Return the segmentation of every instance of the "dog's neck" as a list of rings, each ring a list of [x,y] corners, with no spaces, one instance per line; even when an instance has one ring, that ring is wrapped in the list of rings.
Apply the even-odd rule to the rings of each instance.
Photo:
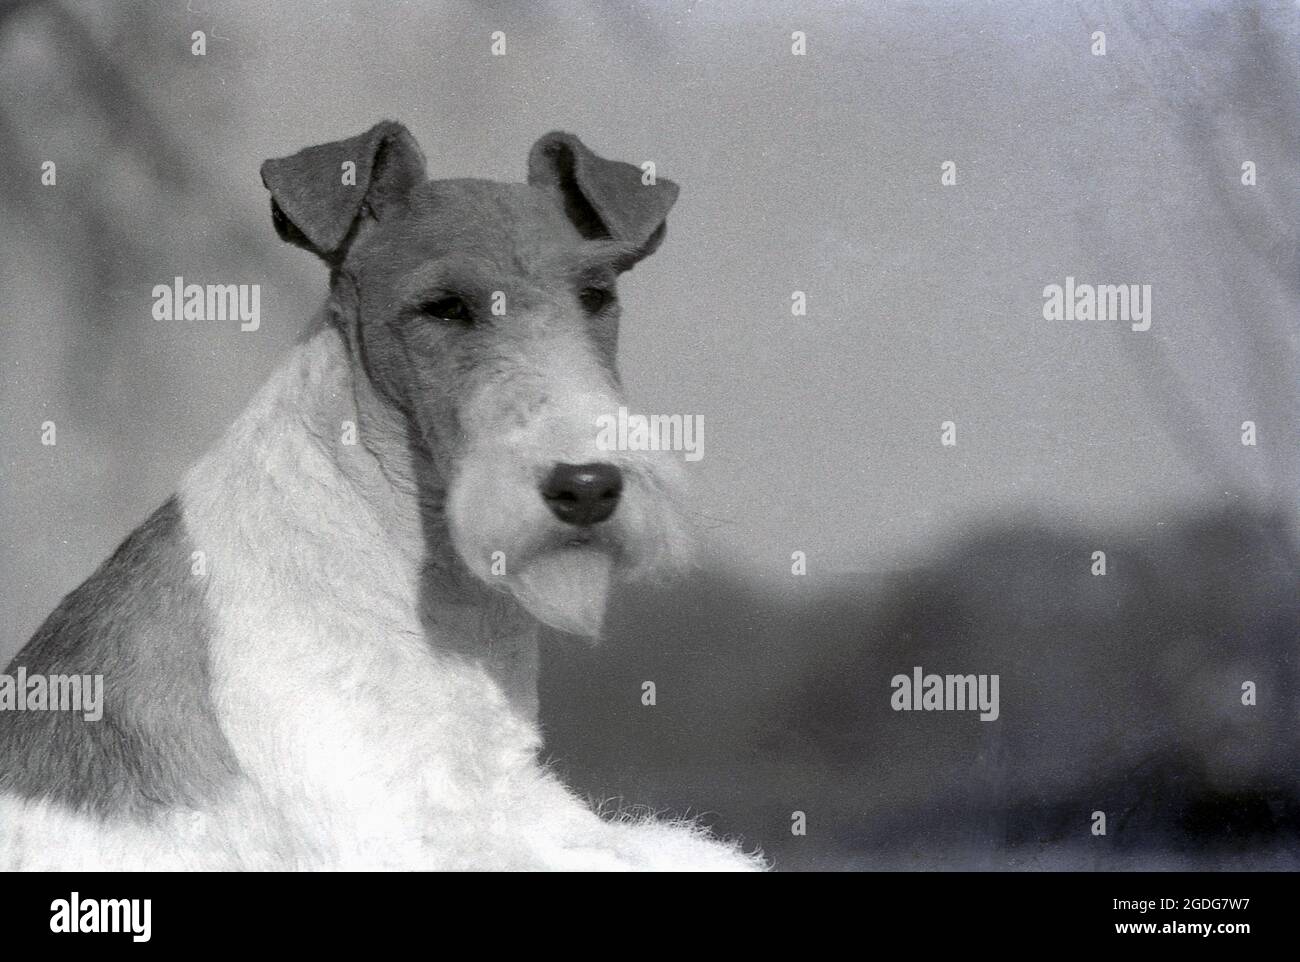
[[[321,364],[325,368],[310,400],[308,428],[332,456],[343,479],[367,507],[384,536],[385,546],[416,579],[416,614],[428,644],[438,654],[480,662],[491,672],[516,707],[529,718],[536,717],[538,622],[510,595],[475,578],[455,553],[447,528],[443,505],[446,485],[406,415],[376,392],[346,336],[325,316],[310,336],[308,365]]]

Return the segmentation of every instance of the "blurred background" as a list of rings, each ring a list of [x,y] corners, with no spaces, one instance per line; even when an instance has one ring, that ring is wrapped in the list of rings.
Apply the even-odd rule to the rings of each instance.
[[[690,580],[621,594],[600,647],[553,635],[544,650],[543,715],[550,761],[590,797],[698,817],[767,851],[781,868],[1295,868],[1300,862],[1300,609],[1297,605],[1300,329],[1300,12],[1293,2],[888,3],[686,2],[635,3],[163,2],[8,0],[0,11],[0,665],[176,484],[297,339],[326,292],[323,265],[274,237],[259,162],[398,118],[424,146],[431,176],[522,180],[528,146],[548,129],[572,130],[599,154],[656,167],[683,187],[663,248],[624,280],[621,362],[634,411],[704,415],[705,458],[687,465],[703,548]],[[928,672],[1001,674],[1001,718],[890,710],[890,678],[920,665]],[[1090,284],[1151,284],[1154,321],[1144,334],[1119,321],[1044,321],[1043,288],[1069,276]],[[261,284],[261,323],[153,321],[151,289],[180,275],[188,282]],[[806,292],[807,316],[791,316],[791,292]],[[940,445],[941,422],[956,423],[957,446]],[[1093,811],[1108,813],[1107,836],[1091,835]],[[807,34],[807,56],[791,56],[792,32]],[[1093,551],[1106,551],[1107,575],[1091,574]],[[491,56],[492,32],[505,32],[506,56]],[[41,445],[43,422],[56,422],[57,445]],[[640,703],[645,680],[656,682],[657,705]],[[1242,682],[1256,683],[1257,705],[1242,705]],[[1242,422],[1256,423],[1257,444],[1242,445]],[[792,575],[793,551],[806,553],[806,575]],[[806,814],[807,834],[792,834],[792,812]]]

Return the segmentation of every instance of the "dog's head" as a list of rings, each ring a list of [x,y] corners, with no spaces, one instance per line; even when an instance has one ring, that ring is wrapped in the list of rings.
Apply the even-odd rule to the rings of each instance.
[[[615,360],[620,315],[616,278],[659,247],[678,188],[670,181],[644,178],[640,167],[599,158],[570,134],[548,133],[529,152],[527,184],[427,179],[423,155],[408,130],[388,121],[355,138],[310,148],[261,167],[279,236],[317,254],[331,266],[337,317],[352,348],[354,365],[384,402],[404,418],[433,471],[454,550],[475,577],[511,591],[539,620],[572,633],[597,633],[611,579],[661,568],[680,557],[685,531],[674,501],[670,454],[598,448],[598,418],[615,415],[624,402]]]

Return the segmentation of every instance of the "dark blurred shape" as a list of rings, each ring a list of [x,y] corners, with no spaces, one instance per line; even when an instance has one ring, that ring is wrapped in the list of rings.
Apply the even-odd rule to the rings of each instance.
[[[724,832],[739,834],[789,868],[950,868],[1295,867],[1300,864],[1300,749],[1297,744],[1297,551],[1278,512],[1232,509],[1125,532],[1065,532],[1037,521],[1008,519],[956,544],[950,553],[914,570],[880,575],[792,578],[793,587],[778,592],[705,571],[675,590],[628,597],[615,607],[604,646],[589,650],[556,638],[543,659],[543,718],[552,759],[582,791],[697,816]],[[928,673],[998,673],[1001,719],[982,723],[974,712],[894,712],[889,679],[920,665]],[[807,813],[808,836],[791,836],[791,812]],[[1106,551],[1107,575],[1091,574],[1092,551]],[[1092,812],[1106,812],[1107,835],[1091,836]],[[655,681],[657,705],[641,705],[641,683]],[[1244,681],[1256,683],[1258,704],[1242,705]]]

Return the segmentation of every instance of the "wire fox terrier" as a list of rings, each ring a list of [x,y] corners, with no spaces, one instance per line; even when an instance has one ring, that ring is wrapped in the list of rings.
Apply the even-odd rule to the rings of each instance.
[[[49,617],[7,671],[33,676],[103,676],[103,719],[62,711],[0,711],[0,869],[747,869],[763,862],[687,823],[599,818],[537,761],[538,625],[595,636],[612,581],[673,566],[687,537],[665,453],[597,450],[594,424],[623,404],[615,360],[619,312],[614,280],[660,245],[677,185],[596,155],[570,134],[548,133],[530,150],[527,184],[427,179],[423,154],[405,127],[388,121],[355,138],[309,148],[261,167],[279,237],[319,255],[330,268],[330,296],[314,328],[170,499]]]

